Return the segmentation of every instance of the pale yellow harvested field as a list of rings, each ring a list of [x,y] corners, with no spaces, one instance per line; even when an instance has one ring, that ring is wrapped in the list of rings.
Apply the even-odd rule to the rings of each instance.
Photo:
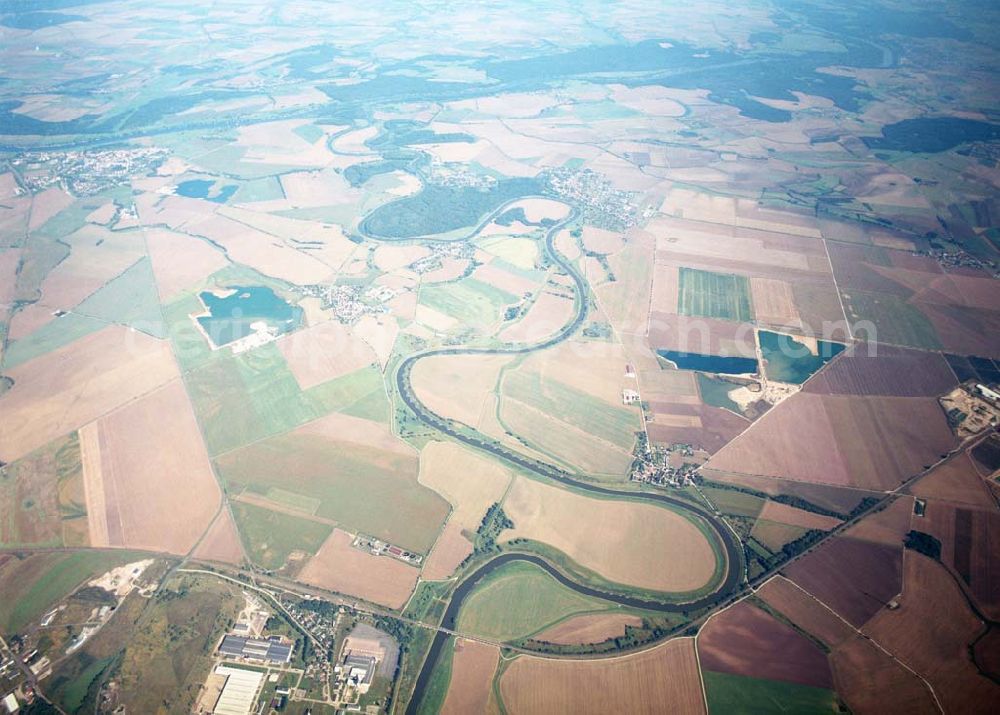
[[[535,640],[567,645],[599,643],[608,639],[623,636],[627,626],[640,627],[643,620],[638,616],[630,614],[598,613],[596,614],[586,614],[572,617],[534,636]]]
[[[536,231],[536,227],[530,226],[519,221],[514,221],[507,225],[503,225],[493,222],[483,227],[479,232],[479,237],[484,239],[499,236],[524,236],[529,235]]]
[[[533,343],[552,334],[569,322],[573,315],[574,303],[572,299],[545,291],[538,298],[531,306],[525,316],[516,323],[502,330],[498,337],[505,342],[516,343]]]
[[[228,510],[224,508],[209,528],[203,539],[193,553],[194,558],[236,565],[242,564],[243,559],[243,552],[239,536]]]
[[[15,196],[19,187],[13,173],[11,172],[7,172],[0,174],[0,198],[7,199]]]
[[[697,378],[691,371],[662,370],[657,367],[650,369],[641,369],[639,373],[639,380],[642,390],[643,398],[650,401],[659,401],[686,404],[699,404],[700,400],[697,385]]]
[[[470,263],[468,259],[463,259],[447,257],[441,260],[441,267],[423,274],[421,280],[425,283],[433,283],[450,281],[458,278],[464,274]]]
[[[449,578],[466,557],[473,552],[473,544],[462,534],[463,528],[456,523],[448,521],[425,561],[421,575],[424,580],[441,580]]]
[[[441,494],[453,506],[449,522],[473,531],[477,528],[490,505],[501,500],[512,478],[511,472],[496,460],[488,458],[454,443],[431,441],[420,452],[419,482]]]
[[[444,332],[449,330],[458,325],[458,320],[425,305],[416,305],[414,317],[416,321],[436,331]]]
[[[669,95],[669,89],[654,85],[631,88],[624,85],[609,85],[613,100],[620,105],[634,109],[647,116],[676,117],[684,116],[685,107]]]
[[[160,298],[167,301],[181,292],[194,286],[228,264],[224,254],[211,246],[208,242],[186,235],[163,229],[148,229],[145,235]]]
[[[93,98],[76,97],[72,103],[66,103],[65,98],[57,94],[40,94],[38,95],[28,95],[21,98],[22,104],[10,111],[15,114],[23,114],[43,121],[52,122],[71,121],[87,114],[101,114],[107,108],[107,104],[97,101]]]
[[[108,224],[114,216],[116,212],[116,208],[114,202],[107,202],[100,207],[89,214],[86,218],[86,222],[102,225]]]
[[[545,109],[558,105],[561,101],[552,95],[545,93],[507,93],[497,95],[455,102],[450,105],[458,109],[467,108],[475,110],[487,115],[510,117],[534,117]]]
[[[780,327],[801,327],[801,319],[797,309],[791,284],[781,280],[759,277],[751,277],[750,283],[754,312],[757,320],[763,324]]]
[[[658,260],[667,260],[689,267],[707,270],[719,270],[717,266],[730,265],[734,262],[745,263],[748,267],[759,266],[759,271],[781,269],[807,272],[818,271],[829,273],[829,267],[824,256],[819,260],[810,260],[810,254],[802,250],[797,250],[804,240],[786,236],[788,241],[795,242],[791,248],[785,242],[777,243],[771,241],[772,234],[748,231],[737,237],[729,226],[714,226],[708,222],[694,222],[687,219],[660,217],[650,221],[650,230],[656,230],[658,237],[656,245]],[[814,241],[811,246],[802,246],[814,252],[818,247]]]
[[[17,245],[22,242],[28,231],[27,227],[31,198],[27,196],[4,198],[0,203],[0,246],[6,246]]]
[[[54,312],[59,309],[42,302],[37,302],[23,307],[12,316],[8,330],[8,339],[14,341],[22,339],[55,319]]]
[[[807,511],[785,504],[768,500],[765,504],[759,516],[760,519],[796,526],[806,529],[816,529],[827,531],[842,523],[840,519]]]
[[[391,432],[387,424],[339,413],[332,413],[319,419],[307,423],[293,431],[295,435],[313,436],[327,440],[358,444],[376,448],[381,452],[390,452],[408,457],[415,457],[415,449]]]
[[[541,375],[543,381],[554,380],[599,399],[614,407],[623,408],[621,391],[623,387],[634,385],[634,380],[625,377],[625,369],[630,360],[622,345],[618,343],[578,340],[565,341],[550,349],[531,354],[517,370],[524,372],[535,372]]]
[[[295,219],[229,206],[223,206],[218,209],[219,214],[281,240],[289,246],[334,268],[340,268],[358,246],[347,238],[340,226],[335,224]]]
[[[349,373],[378,361],[376,354],[368,344],[358,337],[347,327],[334,319],[308,328],[291,333],[278,341],[277,345],[301,388],[307,389]]]
[[[135,197],[134,202],[140,222],[145,225],[163,225],[176,230],[187,230],[188,225],[193,225],[199,221],[212,216],[215,210],[214,206],[211,202],[172,195],[160,195],[154,191],[144,192]],[[167,183],[166,178],[158,180]],[[115,226],[120,227],[121,223]]]
[[[335,528],[317,553],[304,566],[297,579],[305,583],[337,592],[351,595],[392,608],[402,608],[417,582],[419,570],[399,560],[386,556],[375,556],[352,546],[353,535]]]
[[[671,313],[677,313],[679,296],[679,270],[676,265],[657,263],[654,268],[652,287],[652,294],[650,307],[652,311],[657,311]]]
[[[29,230],[33,231],[40,227],[58,213],[72,204],[74,200],[70,195],[58,188],[52,187],[32,196],[29,224]]]
[[[511,361],[511,357],[499,355],[463,355],[459,356],[435,356],[418,361],[412,371],[412,384],[417,397],[438,415],[458,420],[473,427],[478,426],[486,398],[494,393],[501,369]]]
[[[511,205],[510,209],[523,208],[527,220],[532,223],[539,223],[545,219],[558,221],[564,218],[569,214],[570,208],[567,204],[556,200],[539,198],[529,198],[517,202]]]
[[[608,259],[618,281],[599,286],[595,290],[602,306],[612,324],[622,332],[645,333],[648,320],[653,268],[653,260],[655,240],[649,233],[635,231],[622,251]]]
[[[360,197],[359,191],[351,188],[344,178],[333,171],[296,172],[282,175],[280,179],[288,208],[303,208],[335,205],[350,202]]]
[[[365,145],[365,142],[377,136],[380,129],[376,126],[369,126],[363,128],[344,133],[333,140],[332,146],[335,151],[347,154],[372,154],[371,150]]]
[[[5,416],[0,422],[0,442],[4,461],[12,461],[58,437],[78,428],[117,407],[164,384],[177,376],[178,372],[168,343],[119,326],[110,326],[63,347],[5,371],[15,382],[14,387],[0,397],[0,412]]]
[[[915,245],[913,241],[905,238],[885,233],[877,233],[873,232],[871,237],[874,245],[898,250],[911,251],[915,250]]]
[[[88,433],[86,469],[99,469],[98,474],[85,475],[85,485],[90,486],[99,481],[105,510],[90,517],[105,520],[108,545],[186,555],[209,526],[219,506],[221,495],[192,409],[182,382],[175,379],[167,385],[99,419],[96,424],[97,440]]]
[[[87,514],[88,544],[94,547],[106,547],[110,545],[106,509],[106,501],[101,472],[100,436],[97,422],[93,422],[78,429],[84,491],[84,500]]]
[[[420,179],[412,174],[400,171],[395,171],[390,175],[397,183],[393,186],[387,189],[387,193],[396,196],[403,197],[412,195],[418,193],[421,189],[423,185]]]
[[[511,264],[524,269],[531,269],[535,267],[539,252],[538,244],[535,239],[513,236],[506,236],[498,238],[493,238],[483,243],[484,249],[495,256],[504,260]]]
[[[505,672],[500,682],[501,696],[507,711],[512,715],[554,714],[577,715],[584,713],[647,713],[651,715],[668,712],[689,714],[706,712],[698,664],[693,639],[678,638],[652,649],[621,657],[596,660],[563,660],[530,656],[519,656]]]
[[[696,589],[706,585],[714,572],[715,558],[711,545],[695,525],[677,513],[646,504],[589,498],[519,476],[504,503],[504,509],[515,524],[514,530],[503,532],[503,539],[528,538],[548,544],[562,551],[579,564],[614,582],[653,590],[678,592]]]
[[[571,261],[575,261],[580,255],[580,249],[575,238],[571,234],[569,230],[565,229],[558,234],[554,240],[554,246],[560,255]]]
[[[391,354],[397,336],[399,332],[399,325],[393,316],[382,315],[378,316],[366,315],[352,327],[353,334],[369,345],[375,353],[380,366],[383,370]]]
[[[487,713],[491,693],[492,679],[499,661],[499,647],[459,638],[455,644],[450,685],[441,710],[443,715],[466,715],[470,713]]]
[[[392,315],[404,323],[408,323],[414,319],[417,307],[417,295],[415,291],[409,290],[398,295],[385,304],[390,310]]]
[[[548,452],[563,461],[593,476],[598,476],[620,480],[624,478],[633,458],[630,449],[625,449],[602,438],[543,412],[532,406],[510,398],[504,398],[501,407],[501,416],[507,427],[515,434],[522,437],[543,453]]]
[[[46,276],[41,285],[41,303],[50,313],[57,309],[69,310],[139,260],[144,252],[141,239],[133,235],[116,233],[95,225],[88,225],[61,239],[70,246],[70,254]]]
[[[586,224],[583,229],[582,241],[585,248],[596,253],[607,254],[617,253],[624,245],[624,241],[623,237],[620,233],[598,228]]]
[[[321,167],[329,165],[335,158],[328,148],[322,137],[314,142],[308,142],[293,130],[309,123],[309,120],[285,120],[257,124],[241,127],[237,130],[238,136],[236,144],[246,149],[241,160],[247,162],[275,164],[286,166]],[[339,127],[331,127],[335,132]]]
[[[483,141],[474,142],[449,142],[420,144],[421,149],[429,154],[437,161],[448,163],[465,163],[475,160],[480,152],[484,151],[489,145]]]
[[[222,246],[232,260],[245,264],[264,274],[302,285],[320,283],[331,275],[333,269],[321,261],[278,240],[272,235],[220,215],[216,215],[184,227],[186,231],[208,238]]]
[[[379,245],[374,252],[374,263],[380,270],[391,271],[401,268],[429,255],[431,251],[427,246],[415,245]]]
[[[515,296],[520,296],[535,289],[538,284],[528,278],[513,273],[491,264],[485,264],[477,267],[472,275],[476,279],[494,286]]]

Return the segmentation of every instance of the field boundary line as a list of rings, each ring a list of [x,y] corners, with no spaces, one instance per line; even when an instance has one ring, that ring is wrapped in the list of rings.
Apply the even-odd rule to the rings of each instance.
[[[850,628],[857,636],[861,636],[923,683],[930,693],[938,710],[944,715],[945,712],[932,685],[920,674],[896,656],[872,637],[855,626],[844,618],[835,610],[816,596],[800,586],[794,581],[780,574],[776,574],[775,578],[781,578],[791,584],[798,590],[824,608]]]

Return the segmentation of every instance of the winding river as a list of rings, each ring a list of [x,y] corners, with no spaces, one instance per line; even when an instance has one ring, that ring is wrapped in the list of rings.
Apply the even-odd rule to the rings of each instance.
[[[439,348],[409,356],[402,361],[396,372],[396,388],[402,400],[424,424],[462,443],[500,458],[518,467],[573,488],[599,497],[637,500],[662,505],[676,511],[686,512],[704,521],[713,531],[725,554],[725,576],[714,591],[688,602],[647,600],[623,593],[614,593],[596,589],[574,581],[543,558],[535,555],[509,552],[496,556],[467,577],[455,588],[440,625],[453,631],[464,599],[486,575],[505,564],[515,561],[526,561],[542,568],[564,586],[583,595],[601,599],[628,607],[663,613],[676,613],[700,608],[720,602],[739,588],[743,574],[743,548],[733,533],[709,510],[694,503],[661,493],[618,490],[581,480],[559,468],[530,458],[506,447],[484,435],[475,436],[466,425],[459,429],[453,422],[434,413],[417,398],[410,382],[413,367],[420,360],[435,356],[458,355],[515,355],[531,353],[552,347],[571,337],[585,320],[588,308],[586,283],[574,266],[555,249],[554,241],[559,232],[578,218],[579,212],[574,208],[568,216],[548,229],[544,243],[547,256],[572,280],[575,294],[574,317],[555,334],[537,343],[499,348]],[[438,630],[419,674],[406,713],[415,715],[443,648],[451,634]],[[489,220],[479,225],[469,236],[475,236]],[[388,240],[370,235],[373,240]]]

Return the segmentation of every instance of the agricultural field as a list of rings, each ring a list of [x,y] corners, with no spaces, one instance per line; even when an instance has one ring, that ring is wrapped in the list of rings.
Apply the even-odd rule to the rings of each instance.
[[[682,267],[679,271],[678,284],[679,298],[678,313],[685,316],[714,318],[739,322],[747,322],[753,319],[753,314],[748,281],[745,276],[715,273]]]
[[[784,713],[788,712],[829,713],[840,712],[835,694],[827,689],[738,675],[705,671],[703,675],[709,715],[728,713]]]
[[[431,489],[418,483],[418,456],[415,450],[397,438],[383,425],[369,420],[334,413],[287,433],[265,439],[218,457],[216,464],[228,491],[236,500],[256,504],[322,523],[335,523],[420,553],[429,551],[448,512],[447,502]]]
[[[476,531],[490,506],[501,501],[513,476],[499,464],[465,448],[449,442],[429,442],[420,452],[419,482],[446,498],[451,506],[451,513],[424,566],[422,575],[425,579],[434,580],[450,576],[455,569],[472,551],[471,537]]]
[[[569,712],[606,712],[620,710],[636,713],[653,713],[661,711],[661,703],[670,703],[680,711],[688,713],[706,712],[693,643],[690,639],[676,639],[658,647],[635,654],[606,659],[565,661],[521,655],[507,667],[500,680],[500,691],[504,705],[510,713],[540,713],[561,710]]]
[[[504,713],[981,712],[1000,699],[1000,443],[986,413],[1000,390],[1000,127],[997,100],[996,3],[800,2],[534,3],[305,3],[53,0],[0,3],[0,654],[0,696],[14,691],[24,712],[149,713],[212,711],[218,677],[206,682],[223,631],[256,629],[253,599],[274,610],[268,625],[296,642],[291,662],[264,685],[247,712]],[[82,585],[95,573],[142,558],[155,561],[147,584],[118,600]],[[354,629],[376,629],[392,642],[367,692],[344,643]],[[956,389],[976,396],[953,410]]]
[[[401,609],[416,584],[419,573],[419,569],[388,556],[375,556],[366,551],[352,546],[353,535],[335,528],[322,545],[301,569],[297,577],[303,582],[326,589],[359,597],[366,600],[395,609]]]
[[[936,399],[926,397],[863,397],[847,395],[822,395],[801,391],[765,415],[750,429],[714,455],[706,465],[713,470],[778,477],[823,484],[878,490],[891,489],[922,471],[955,446],[955,438]],[[852,445],[849,451],[842,447]]]
[[[450,685],[441,710],[443,714],[456,715],[473,712],[486,712],[490,703],[492,679],[499,660],[499,649],[476,641],[459,640],[455,645],[452,665]]]
[[[83,427],[79,432],[85,501],[90,545],[138,548],[184,555],[192,548],[213,519],[220,505],[220,492],[191,407],[180,381],[175,381]],[[179,513],[185,514],[184,520],[176,519]]]
[[[624,500],[608,501],[584,496],[519,476],[504,502],[503,508],[514,524],[513,530],[503,532],[501,540],[530,539],[553,547],[581,566],[616,584],[664,592],[694,591],[707,585],[715,574],[717,563],[712,544],[694,522],[673,510]],[[656,548],[663,543],[673,544],[669,551]]]
[[[334,528],[327,524],[300,518],[293,515],[271,510],[254,504],[236,501],[232,505],[236,528],[242,540],[244,549],[250,561],[266,569],[294,571],[301,567],[302,562],[317,551]]]
[[[84,487],[79,436],[75,433],[71,433],[21,458],[7,467],[7,476],[0,484],[0,542],[5,546],[39,545],[44,546],[76,546],[89,544],[88,516]]]
[[[779,681],[829,690],[832,686],[832,677],[825,653],[816,644],[793,628],[744,600],[711,618],[698,633],[697,644],[700,665],[704,670],[767,681]]]
[[[497,569],[482,581],[464,604],[458,620],[458,632],[500,641],[516,641],[538,632],[565,617],[584,612],[613,609],[612,604],[580,595],[560,584],[551,576],[533,564],[514,562]]]

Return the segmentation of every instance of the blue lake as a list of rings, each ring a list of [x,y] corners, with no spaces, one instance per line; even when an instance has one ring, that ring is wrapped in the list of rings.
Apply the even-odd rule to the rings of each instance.
[[[196,179],[181,182],[176,188],[176,194],[188,198],[206,199],[218,203],[225,203],[235,192],[239,188],[235,185],[225,185],[218,191],[217,195],[210,197],[210,194],[216,182],[212,180]]]
[[[758,362],[755,358],[718,356],[665,350],[657,350],[657,354],[676,365],[678,369],[699,371],[708,373],[737,375],[757,373],[758,369]]]
[[[297,306],[291,305],[273,292],[270,288],[258,286],[256,287],[233,287],[231,295],[220,297],[210,292],[202,292],[199,297],[210,314],[196,318],[216,346],[222,346],[252,334],[251,323],[262,321],[280,333],[288,332],[300,324],[303,310]]]

